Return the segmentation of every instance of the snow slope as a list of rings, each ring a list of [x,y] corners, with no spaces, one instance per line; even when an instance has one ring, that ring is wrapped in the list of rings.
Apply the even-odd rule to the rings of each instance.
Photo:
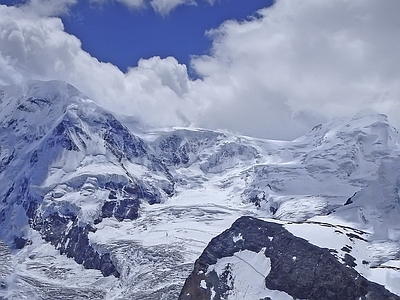
[[[21,297],[17,290],[24,290],[29,299],[55,299],[55,291],[65,291],[64,299],[176,299],[197,258],[212,238],[228,228],[238,218],[245,215],[285,223],[289,230],[317,245],[329,240],[338,252],[338,259],[346,253],[341,248],[351,245],[350,254],[356,258],[358,269],[366,278],[383,284],[392,292],[399,294],[398,270],[400,229],[399,224],[399,134],[388,122],[385,116],[369,111],[362,112],[351,119],[339,120],[316,126],[305,136],[290,142],[265,140],[202,129],[175,128],[152,132],[133,133],[115,117],[66,83],[30,81],[16,86],[0,87],[0,223],[0,237],[11,250],[12,270],[6,281],[6,288],[0,292],[10,298]],[[350,240],[344,227],[362,230],[367,233],[362,240]]]

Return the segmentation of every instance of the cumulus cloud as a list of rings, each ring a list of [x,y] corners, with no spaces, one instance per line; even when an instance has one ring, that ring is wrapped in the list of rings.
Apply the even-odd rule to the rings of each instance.
[[[163,59],[156,57],[146,60],[139,61],[138,66],[129,70],[125,75],[117,67],[109,63],[102,63],[82,50],[80,41],[75,37],[65,32],[60,18],[44,18],[15,7],[0,6],[0,84],[6,85],[29,79],[47,80],[51,79],[62,80],[70,83],[102,105],[119,113],[128,113],[140,119],[144,123],[160,126],[171,125],[186,125],[182,118],[182,111],[189,115],[193,109],[189,106],[185,106],[182,97],[190,88],[190,82],[187,75],[186,66],[179,64],[175,58],[170,57]]]
[[[312,123],[345,115],[350,116],[366,106],[386,114],[399,126],[397,115],[400,101],[399,76],[395,69],[399,65],[400,53],[400,40],[395,37],[400,35],[400,20],[396,13],[400,8],[400,2],[392,0],[379,3],[372,1],[321,1],[317,0],[303,1],[280,0],[273,7],[259,11],[259,16],[244,22],[228,21],[208,33],[214,40],[212,55],[194,58],[193,67],[205,78],[198,84],[199,93],[206,89],[209,98],[224,117],[212,119],[222,127],[236,128],[240,131],[248,130],[258,135],[290,138],[304,132]],[[240,118],[244,113],[247,118]]]
[[[0,84],[9,84],[27,79],[57,79],[69,82],[93,99],[111,110],[131,115],[152,126],[186,125],[191,124],[203,127],[224,129],[262,137],[292,139],[307,131],[314,125],[329,119],[344,116],[350,116],[367,107],[388,115],[391,121],[400,129],[400,80],[397,68],[400,62],[400,20],[397,15],[400,5],[397,0],[389,0],[381,2],[356,0],[304,1],[279,0],[270,8],[261,10],[253,18],[241,22],[229,20],[207,33],[214,42],[209,55],[194,57],[191,66],[201,79],[191,80],[188,76],[186,66],[178,63],[173,57],[142,59],[125,74],[112,64],[100,62],[82,49],[80,41],[75,37],[66,33],[59,18],[29,13],[28,9],[0,6]],[[133,5],[145,5],[147,1],[125,0]],[[181,4],[190,2],[177,0]]]

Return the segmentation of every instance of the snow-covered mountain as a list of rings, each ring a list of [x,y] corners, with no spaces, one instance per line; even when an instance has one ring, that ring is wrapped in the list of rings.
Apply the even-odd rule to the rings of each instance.
[[[114,116],[66,83],[30,81],[19,85],[0,88],[0,241],[0,251],[4,252],[7,261],[0,271],[0,296],[9,299],[178,299],[187,276],[192,273],[193,265],[212,238],[226,230],[240,217],[247,216],[281,224],[285,229],[319,247],[335,250],[330,255],[365,279],[382,285],[395,294],[400,295],[400,208],[399,187],[400,183],[399,134],[388,122],[385,116],[369,111],[361,112],[354,117],[316,126],[308,134],[291,142],[265,140],[202,129],[173,128],[155,132],[132,132]],[[261,281],[253,284],[251,278],[241,277],[235,272],[214,271],[231,276],[230,287],[214,299],[255,299],[251,295],[281,299]],[[209,264],[210,272],[229,265],[234,268],[238,259],[268,278],[269,257],[250,247],[233,252],[235,256],[217,257],[216,265]],[[196,288],[205,290],[204,299],[210,299],[212,285],[207,281],[199,281]],[[293,297],[298,294],[286,291],[285,297]],[[241,240],[239,233],[234,239]]]

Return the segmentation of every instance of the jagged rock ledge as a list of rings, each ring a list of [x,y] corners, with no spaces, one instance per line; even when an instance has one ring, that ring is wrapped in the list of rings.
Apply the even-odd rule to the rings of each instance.
[[[220,259],[234,256],[235,253],[246,250],[258,253],[264,249],[264,254],[270,261],[270,271],[265,278],[265,288],[269,290],[282,291],[297,299],[321,300],[349,299],[380,299],[399,300],[400,297],[393,294],[380,285],[367,280],[349,266],[341,263],[330,253],[329,249],[318,247],[301,238],[295,236],[285,229],[282,225],[264,221],[250,217],[241,217],[227,230],[218,236],[213,238],[200,257],[196,260],[193,272],[187,279],[181,292],[179,299],[184,300],[194,299],[198,300],[205,299],[229,299],[229,295],[235,284],[233,274],[228,274],[230,269],[219,276],[211,267]],[[248,284],[252,285],[252,279],[248,278]]]

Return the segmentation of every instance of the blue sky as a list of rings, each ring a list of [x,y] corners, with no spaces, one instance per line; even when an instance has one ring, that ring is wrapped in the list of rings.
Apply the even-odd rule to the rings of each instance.
[[[273,3],[269,0],[52,0],[8,1],[0,0],[0,4],[24,4],[17,6],[0,5],[0,85],[8,85],[32,79],[41,80],[61,80],[70,83],[90,98],[115,113],[129,116],[148,129],[172,126],[190,126],[225,130],[252,136],[279,139],[293,139],[307,132],[317,124],[340,117],[352,117],[360,110],[368,108],[387,115],[396,127],[400,127],[400,78],[397,65],[400,65],[400,0],[375,1],[323,0],[278,0]],[[212,29],[212,34],[205,37],[205,32]],[[258,14],[248,19],[257,9]]]
[[[157,14],[151,9],[129,10],[120,3],[107,4],[100,8],[95,8],[86,1],[81,2],[72,8],[70,16],[62,17],[67,31],[80,38],[83,44],[83,48],[101,61],[111,62],[119,67],[123,72],[128,67],[136,65],[139,58],[147,58],[158,55],[162,57],[173,56],[181,63],[189,64],[190,56],[205,54],[210,50],[211,40],[204,35],[207,30],[217,27],[227,19],[245,19],[259,9],[271,5],[272,0],[222,0],[212,5],[202,2],[195,6],[179,6],[168,15],[164,16]]]
[[[212,4],[205,2],[200,2],[195,5],[180,5],[166,15],[159,14],[149,7],[134,9],[130,9],[118,2],[113,2],[101,4],[92,3],[87,0],[83,0],[71,6],[69,12],[61,15],[66,31],[79,38],[82,43],[82,48],[101,61],[110,62],[118,67],[124,72],[130,67],[136,66],[139,58],[149,58],[153,56],[158,56],[162,57],[173,56],[180,62],[190,66],[190,56],[195,55],[200,55],[209,53],[212,41],[205,35],[206,31],[215,28],[228,19],[244,20],[253,15],[258,10],[273,4],[273,0],[219,0]],[[26,2],[23,0],[0,0],[0,4],[13,5]]]

